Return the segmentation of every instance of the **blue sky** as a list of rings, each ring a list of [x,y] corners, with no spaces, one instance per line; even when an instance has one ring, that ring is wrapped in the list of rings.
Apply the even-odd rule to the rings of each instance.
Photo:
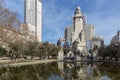
[[[104,38],[105,44],[109,44],[109,43],[111,39],[116,33],[118,30],[119,29],[120,31],[120,0],[43,0],[43,7],[42,5],[43,11],[42,15],[43,13],[42,21],[43,19],[42,26],[42,39],[43,41],[47,41],[51,42],[56,43],[56,42],[60,37],[64,37],[64,31],[65,27],[70,26],[72,23],[72,17],[74,13],[76,7],[79,6],[81,7],[81,12],[87,16],[87,23],[89,24],[93,24],[95,27],[95,34],[98,35],[99,35]],[[21,21],[24,22],[24,0],[2,0],[5,1],[6,5],[10,10],[15,11],[18,13],[18,16]]]

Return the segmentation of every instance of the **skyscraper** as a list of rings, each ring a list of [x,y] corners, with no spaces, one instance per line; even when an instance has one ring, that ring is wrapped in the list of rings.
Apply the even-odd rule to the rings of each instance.
[[[92,37],[91,45],[91,49],[92,51],[95,47],[100,48],[102,46],[104,46],[104,39],[99,36],[96,36],[96,35]]]
[[[120,45],[120,31],[118,31],[116,35],[112,38],[110,43],[116,45]]]
[[[94,33],[95,29],[94,31],[94,25],[88,24],[86,24],[84,28],[85,30],[86,41],[88,41],[92,40],[92,36],[93,38],[95,31]]]
[[[24,12],[25,18],[24,17],[25,21],[24,19],[25,23],[29,24],[28,25],[29,30],[32,32],[35,37],[35,38],[38,42],[42,42],[41,41],[42,34],[41,36],[42,32],[42,0],[25,0],[25,4],[24,2],[25,6],[25,9],[24,7],[25,12],[25,14]]]
[[[66,27],[65,30],[65,40],[69,42],[71,42],[72,36],[72,29],[74,29],[70,26],[71,27]]]
[[[85,24],[84,28],[85,30],[86,42],[88,52],[91,48],[92,44],[92,39],[94,35],[95,31],[94,33],[95,29],[94,31],[94,25],[90,24]]]

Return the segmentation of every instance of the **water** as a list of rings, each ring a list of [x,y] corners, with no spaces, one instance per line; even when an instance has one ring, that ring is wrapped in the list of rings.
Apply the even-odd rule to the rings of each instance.
[[[21,66],[13,67],[1,67],[0,70],[0,80],[120,80],[120,64],[110,63],[102,63],[104,62],[99,63],[83,62],[85,63],[81,62],[68,63],[66,62],[53,62],[51,63],[44,63],[36,65]]]

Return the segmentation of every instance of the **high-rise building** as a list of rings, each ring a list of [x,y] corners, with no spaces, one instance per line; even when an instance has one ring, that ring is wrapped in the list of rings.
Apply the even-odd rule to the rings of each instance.
[[[71,27],[66,27],[65,30],[65,36],[64,34],[65,38],[65,39],[67,42],[71,42],[72,36],[72,27],[70,26]]]
[[[120,45],[120,31],[118,31],[116,35],[111,39],[111,44],[118,45]]]
[[[92,38],[94,35],[94,25],[90,24],[86,24],[84,27],[85,31],[86,41],[88,41],[92,40]]]
[[[93,36],[91,42],[91,49],[92,51],[95,47],[100,48],[98,47],[104,46],[104,42],[103,38],[102,38],[99,36]]]
[[[92,40],[92,39],[94,35],[94,25],[90,24],[85,24],[84,27],[85,32],[86,42],[87,50],[89,51],[91,49],[92,43],[91,44]]]
[[[24,7],[25,13],[24,12],[25,17],[24,20],[25,18],[24,22],[25,20],[25,23],[29,24],[28,29],[29,27],[29,30],[33,33],[35,37],[38,42],[41,42],[42,32],[42,0],[25,0],[25,4],[24,2],[25,6],[25,9]]]

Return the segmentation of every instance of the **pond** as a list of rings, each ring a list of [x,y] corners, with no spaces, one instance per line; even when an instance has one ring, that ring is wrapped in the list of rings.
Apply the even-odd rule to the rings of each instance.
[[[101,62],[97,63],[87,62],[75,62],[71,63],[65,62],[54,62],[50,63],[45,63],[34,65],[21,66],[11,67],[0,67],[0,80],[120,80],[120,64],[110,63]]]

